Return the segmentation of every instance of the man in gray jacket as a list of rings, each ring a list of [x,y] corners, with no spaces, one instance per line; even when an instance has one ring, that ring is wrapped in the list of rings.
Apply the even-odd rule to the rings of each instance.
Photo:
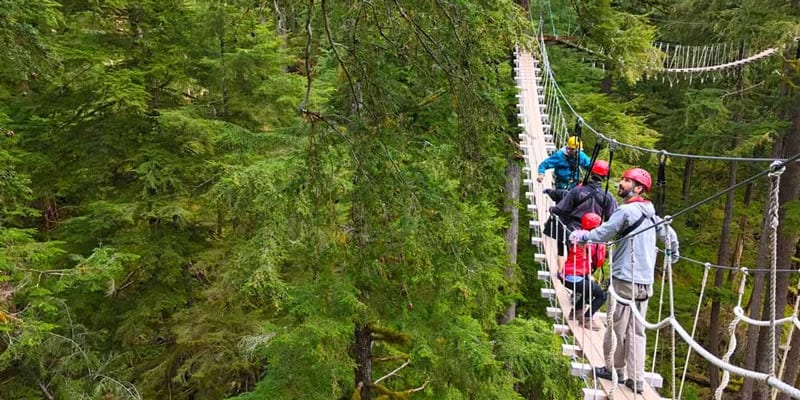
[[[613,288],[617,295],[627,300],[632,300],[642,316],[646,315],[648,300],[653,292],[654,272],[656,260],[656,238],[666,243],[667,253],[673,263],[677,262],[679,255],[679,245],[676,233],[671,227],[662,223],[662,219],[655,214],[655,210],[651,202],[643,197],[643,193],[650,191],[652,181],[649,173],[643,169],[633,168],[623,173],[618,192],[623,201],[607,222],[590,232],[578,231],[576,239],[580,242],[603,242],[620,239],[613,250],[612,273]],[[626,371],[628,379],[623,383],[637,393],[643,392],[646,338],[644,325],[635,320],[630,306],[617,302],[613,316],[613,329],[606,330],[604,341],[604,350],[607,355],[611,349],[612,335],[616,337],[616,347],[613,355],[613,366],[616,370],[618,382],[623,382]],[[595,368],[595,375],[600,378],[612,380],[611,366]],[[614,296],[609,296],[610,301],[615,302]]]

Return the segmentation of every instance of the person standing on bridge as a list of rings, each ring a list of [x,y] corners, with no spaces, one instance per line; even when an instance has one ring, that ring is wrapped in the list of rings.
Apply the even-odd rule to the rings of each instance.
[[[614,239],[618,240],[614,250],[611,269],[613,290],[619,297],[631,301],[641,315],[646,316],[648,301],[653,292],[654,272],[656,260],[656,238],[666,242],[667,253],[673,264],[679,260],[679,245],[677,236],[674,230],[655,214],[654,205],[642,196],[651,189],[651,175],[642,168],[632,168],[623,173],[618,192],[624,203],[612,214],[609,220],[589,233],[579,232],[573,235],[579,243],[594,242],[604,242]],[[616,302],[614,296],[609,296],[610,304],[615,304],[612,329],[606,330],[604,341],[604,353],[611,353],[612,337],[616,337],[616,347],[612,355],[613,366],[616,370],[618,382],[622,382],[626,371],[628,379],[623,382],[636,393],[642,393],[644,386],[644,373],[646,338],[644,325],[635,319],[630,306]],[[596,376],[603,379],[612,379],[611,365],[594,369]]]
[[[591,163],[591,159],[581,150],[581,139],[577,136],[572,136],[568,138],[567,145],[552,154],[538,165],[538,172],[537,181],[542,183],[546,169],[554,169],[555,185],[556,189],[573,189],[580,180],[581,172],[579,168],[588,169]]]
[[[617,202],[612,195],[602,189],[602,183],[609,176],[609,164],[603,160],[596,160],[591,167],[591,175],[588,182],[568,192],[557,204],[549,209],[550,213],[557,216],[570,232],[581,229],[581,220],[586,213],[591,212],[600,215],[603,221],[607,220],[617,208]],[[568,246],[570,241],[564,240],[559,246],[558,252],[559,256],[563,256],[562,246]],[[566,235],[562,235],[566,240]]]
[[[549,211],[559,216],[566,225],[572,230],[579,229],[582,216],[588,212],[593,212],[600,215],[606,221],[616,210],[617,206],[617,202],[612,195],[603,190],[602,183],[608,178],[610,165],[604,160],[596,160],[591,167],[591,174],[587,182],[568,192],[556,205],[551,207]]]
[[[584,245],[575,244],[571,246],[563,269],[559,273],[559,277],[566,288],[572,290],[573,306],[567,319],[577,319],[578,323],[586,329],[597,331],[601,330],[602,324],[596,322],[593,317],[604,303],[606,299],[605,293],[592,277],[592,273],[603,266],[606,256],[606,245],[602,243],[593,243]],[[586,233],[599,226],[602,222],[601,216],[591,211],[582,215],[580,228]],[[584,312],[586,303],[590,305],[589,309]]]

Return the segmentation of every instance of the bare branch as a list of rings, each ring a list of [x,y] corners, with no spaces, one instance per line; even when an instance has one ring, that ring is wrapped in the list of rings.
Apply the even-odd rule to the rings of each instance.
[[[435,42],[428,34],[421,30],[417,24],[410,18],[402,7],[397,0],[394,0],[402,17],[411,25],[413,33],[417,40],[423,47],[426,52],[433,60],[442,70],[447,70],[442,63],[441,63],[422,37],[420,37],[420,30],[427,37],[431,40]]]
[[[332,50],[348,81],[351,93],[352,93],[353,99],[355,106],[356,113],[360,114],[361,105],[351,76],[336,47],[336,43],[333,41],[329,25],[326,3],[326,0],[321,0],[321,5],[323,16],[323,20],[327,38]]]
[[[49,392],[48,388],[43,383],[39,382],[38,381],[38,385],[46,397],[51,400],[55,400],[54,399],[53,395]]]
[[[431,381],[426,381],[423,385],[417,388],[411,389],[408,391],[407,392],[407,393],[411,393],[418,392],[424,390],[429,383]]]
[[[298,107],[298,108],[301,113],[305,111],[310,99],[310,95],[312,83],[311,68],[310,60],[311,54],[312,39],[313,39],[311,27],[311,22],[314,4],[314,0],[309,0],[308,11],[308,15],[306,21],[306,26],[307,40],[305,52],[305,64],[307,81],[305,97]]]
[[[400,366],[386,375],[380,378],[373,382],[373,384],[377,384],[381,382],[383,380],[389,377],[394,375],[398,372],[405,367],[410,364],[411,360],[409,359],[404,363]]]

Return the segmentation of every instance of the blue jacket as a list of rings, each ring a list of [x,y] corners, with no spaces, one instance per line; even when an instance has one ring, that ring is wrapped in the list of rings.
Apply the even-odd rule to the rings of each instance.
[[[555,180],[557,188],[572,188],[580,181],[580,168],[575,168],[575,175],[571,177],[572,169],[571,163],[576,163],[585,170],[589,168],[591,160],[583,151],[579,151],[577,156],[567,156],[567,148],[566,146],[552,154],[538,165],[538,174],[544,174],[547,169],[554,169]]]

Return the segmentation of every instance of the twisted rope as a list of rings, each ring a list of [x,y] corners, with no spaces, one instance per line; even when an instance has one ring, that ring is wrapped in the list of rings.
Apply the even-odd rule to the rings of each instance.
[[[661,288],[659,298],[659,304],[657,316],[657,320],[661,320],[662,314],[663,304],[663,300],[665,288],[665,284],[667,267],[667,261],[669,257],[664,256],[664,272],[662,273]],[[655,339],[652,359],[651,368],[651,372],[655,371],[656,360],[658,352],[658,347],[660,335],[660,330],[655,331]]]
[[[737,346],[736,332],[736,328],[741,318],[737,315],[729,324],[728,331],[731,337],[728,348],[722,359],[723,362],[728,363]],[[714,396],[715,400],[721,400],[723,391],[728,385],[730,378],[730,372],[726,369],[725,369],[719,385],[715,391],[715,395]],[[741,280],[738,294],[737,307],[741,307],[747,275],[748,273],[746,268],[742,270],[742,280]]]
[[[700,311],[704,296],[705,289],[707,284],[709,272],[711,265],[706,263],[702,280],[701,289],[691,332],[691,337],[694,338],[699,319]],[[688,347],[687,353],[682,374],[680,387],[677,398],[679,400],[682,396],[682,394],[689,362],[692,351],[691,347]]]
[[[779,215],[779,195],[780,175],[784,172],[785,168],[781,168],[775,170],[768,175],[771,179],[770,206],[770,222],[769,220],[770,233],[769,237],[770,243],[770,256],[771,260],[770,269],[770,281],[771,285],[770,298],[770,332],[768,338],[768,357],[770,374],[774,375],[775,371],[776,357],[775,353],[776,333],[775,315],[777,274],[776,268],[777,258],[777,232],[779,224],[778,213]],[[779,164],[773,163],[772,167],[777,167]]]
[[[607,330],[606,335],[610,335],[610,346],[607,353],[605,355],[606,366],[612,372],[612,382],[614,383],[611,390],[608,394],[610,400],[614,400],[614,396],[616,389],[616,383],[618,380],[618,376],[614,362],[614,353],[616,352],[617,340],[614,329],[614,318],[613,318],[617,305],[616,299],[612,296],[610,299],[606,317],[607,323]],[[609,248],[609,262],[613,267],[614,250],[612,244]],[[613,293],[613,288],[614,282],[613,273],[609,274],[610,279],[609,286],[609,293]]]
[[[667,272],[669,275],[668,284],[669,282],[670,300],[670,318],[674,320],[675,318],[675,312],[674,305],[675,301],[674,292],[674,282],[672,274],[672,269],[671,254],[669,253],[665,255],[665,263]],[[675,380],[676,364],[676,341],[675,326],[671,324],[672,326],[672,336],[671,340],[672,344],[671,371],[671,392],[672,394],[676,393],[676,384]],[[671,219],[667,219],[664,228],[666,233],[665,236],[665,248],[671,249],[669,230],[671,229],[670,223]]]
[[[790,346],[795,329],[790,328],[787,336],[785,348],[781,364],[778,374],[779,379],[783,379],[783,375],[785,371],[786,362],[788,357],[788,353],[791,347]],[[799,294],[796,298],[794,306],[794,319],[797,320],[798,310],[799,305],[800,307],[800,296]],[[775,400],[777,397],[777,392],[773,390],[772,396],[772,400]],[[798,280],[797,291],[800,294],[800,280]]]

